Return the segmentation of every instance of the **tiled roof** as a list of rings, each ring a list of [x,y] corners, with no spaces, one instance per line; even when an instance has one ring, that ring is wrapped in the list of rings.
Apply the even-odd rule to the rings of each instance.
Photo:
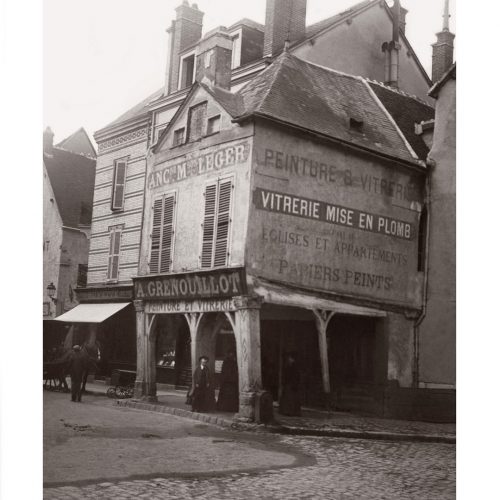
[[[96,158],[96,152],[92,143],[88,135],[82,126],[81,128],[55,146],[58,148],[63,149],[67,151],[86,156],[92,158]]]
[[[395,89],[387,87],[382,84],[374,82],[369,82],[372,89],[395,121],[414,151],[420,159],[425,160],[428,154],[429,150],[421,135],[415,134],[415,123],[431,120],[434,116],[435,112],[434,108],[417,98],[409,96]]]
[[[96,160],[54,147],[51,156],[44,154],[43,158],[57,202],[64,225],[77,228],[80,224],[85,225],[90,225],[92,217],[93,195],[94,189]]]
[[[200,83],[200,86],[208,92],[216,99],[218,103],[222,105],[227,112],[233,117],[238,116],[243,109],[243,101],[242,97],[238,94],[234,94],[229,91],[219,87],[215,86],[207,85],[204,83]]]
[[[394,124],[372,94],[367,82],[359,77],[348,75],[303,61],[285,52],[267,68],[237,93],[243,98],[244,110],[239,116],[258,115],[276,120],[367,149],[408,161],[415,161],[403,139]],[[364,122],[359,132],[350,127],[351,119]]]
[[[163,94],[164,88],[162,87],[142,101],[131,108],[114,120],[100,130],[105,129],[129,120],[133,118],[137,118],[141,115],[146,115],[148,111],[148,104],[152,101],[158,98]]]

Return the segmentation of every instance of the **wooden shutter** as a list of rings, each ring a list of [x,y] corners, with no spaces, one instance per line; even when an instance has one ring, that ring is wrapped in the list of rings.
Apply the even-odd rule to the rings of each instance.
[[[121,234],[121,228],[115,228],[111,230],[110,237],[110,247],[108,261],[108,280],[117,280],[118,278],[119,254],[120,250]]]
[[[118,161],[115,163],[114,182],[112,204],[112,209],[123,209],[124,203],[125,179],[126,165],[126,161]]]
[[[162,213],[162,202],[164,201],[160,198],[155,200],[153,206],[153,223],[151,239],[150,264],[150,273],[158,273],[159,271],[160,248],[161,244]]]
[[[164,197],[163,202],[163,213],[162,236],[160,258],[160,272],[169,272],[171,268],[172,258],[173,228],[174,215],[175,199],[175,195],[169,195]]]
[[[227,180],[219,183],[219,188],[217,210],[217,217],[214,260],[214,267],[225,266],[227,262],[229,233],[231,204],[232,182],[231,180]]]
[[[212,258],[213,250],[216,208],[217,184],[212,184],[205,187],[205,206],[203,226],[201,261],[201,268],[208,268],[212,267]]]
[[[154,201],[153,208],[153,224],[151,237],[150,268],[150,273],[169,272],[171,268],[174,228],[175,193],[161,197]]]

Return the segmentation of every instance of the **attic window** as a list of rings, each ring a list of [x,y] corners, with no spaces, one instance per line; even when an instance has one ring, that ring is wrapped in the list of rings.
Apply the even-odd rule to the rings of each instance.
[[[195,54],[193,53],[182,58],[180,63],[179,82],[179,90],[187,87],[191,85],[194,81],[194,72],[195,58]]]
[[[215,134],[216,133],[220,131],[220,114],[215,116],[208,119],[207,130],[207,135]]]
[[[349,125],[350,129],[358,132],[362,132],[363,128],[363,120],[351,117],[350,117],[349,121]]]
[[[183,127],[174,131],[173,144],[173,146],[178,146],[184,143],[184,138],[185,128]]]

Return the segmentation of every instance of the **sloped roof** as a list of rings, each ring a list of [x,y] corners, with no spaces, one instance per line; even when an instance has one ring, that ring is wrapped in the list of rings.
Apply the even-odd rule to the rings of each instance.
[[[200,85],[203,88],[213,96],[217,101],[232,117],[236,117],[240,114],[243,108],[243,99],[241,95],[237,93],[236,94],[232,93],[228,90],[215,86],[207,85],[202,82]]]
[[[106,129],[113,126],[118,124],[132,119],[137,118],[142,115],[146,115],[149,109],[148,107],[149,103],[155,100],[163,95],[164,88],[162,87],[137,104],[131,108],[114,120],[106,125],[101,130]],[[98,133],[99,131],[95,132]]]
[[[313,24],[306,27],[306,34],[305,39],[313,37],[319,33],[333,24],[340,21],[346,19],[372,2],[372,0],[365,0],[360,2],[337,14]],[[305,40],[304,39],[300,39],[299,43]]]
[[[427,94],[437,99],[440,90],[446,82],[450,79],[456,79],[456,61],[450,67],[444,74],[431,88]]]
[[[64,226],[77,228],[80,224],[85,225],[91,225],[96,160],[54,147],[51,155],[44,154],[43,159],[51,184]]]
[[[86,156],[92,158],[96,158],[96,152],[92,143],[88,135],[82,126],[75,132],[71,135],[56,145],[57,148],[63,149],[67,151]]]
[[[409,96],[397,90],[385,86],[377,82],[369,82],[372,89],[395,121],[414,151],[420,159],[425,160],[428,154],[429,150],[421,135],[415,134],[415,123],[431,120],[434,117],[435,111],[433,107],[415,97]]]
[[[285,52],[238,93],[243,99],[244,109],[240,116],[258,115],[296,126],[313,132],[390,156],[413,162],[415,161],[398,130],[371,93],[367,82],[362,78],[348,75],[303,61]],[[362,131],[357,131],[350,128],[350,118],[363,122]]]

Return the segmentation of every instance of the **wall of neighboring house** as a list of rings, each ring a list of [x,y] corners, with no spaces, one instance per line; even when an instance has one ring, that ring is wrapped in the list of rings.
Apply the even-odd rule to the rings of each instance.
[[[99,144],[99,152],[97,160],[89,257],[88,282],[89,286],[108,283],[107,275],[110,246],[110,227],[123,224],[124,228],[121,237],[118,280],[112,283],[128,284],[132,283],[131,277],[137,274],[144,194],[144,182],[146,166],[147,134],[148,126],[143,126],[134,130],[125,132]],[[125,177],[124,205],[122,210],[112,210],[111,206],[114,182],[115,160],[126,158],[127,162]]]
[[[56,308],[52,301],[47,294],[47,287],[52,281],[57,289],[57,294],[59,291],[58,286],[60,266],[59,268],[62,240],[62,221],[54,194],[47,171],[44,164],[43,169],[43,278],[42,289],[43,298],[44,318],[49,319],[56,316]]]
[[[392,21],[383,6],[375,5],[353,17],[350,23],[345,22],[317,37],[313,43],[307,42],[292,50],[293,55],[310,62],[332,68],[349,74],[360,75],[383,83],[385,79],[385,56],[381,49],[383,43],[392,40]],[[433,103],[433,99],[428,96],[429,85],[418,67],[414,57],[409,51],[409,46],[401,39],[402,48],[399,53],[400,71],[399,87],[407,93],[418,96],[426,102]]]
[[[419,379],[421,387],[454,388],[456,378],[456,232],[456,79],[449,79],[440,90],[436,105],[436,114],[433,145],[428,157],[436,162],[430,177],[430,231],[429,235],[427,305],[426,315],[420,326],[419,371]]]
[[[58,306],[60,314],[73,308],[78,304],[75,289],[77,285],[79,265],[87,266],[88,262],[89,240],[84,232],[77,229],[63,227],[62,234],[63,234],[60,257],[60,266],[59,277],[57,286]]]

